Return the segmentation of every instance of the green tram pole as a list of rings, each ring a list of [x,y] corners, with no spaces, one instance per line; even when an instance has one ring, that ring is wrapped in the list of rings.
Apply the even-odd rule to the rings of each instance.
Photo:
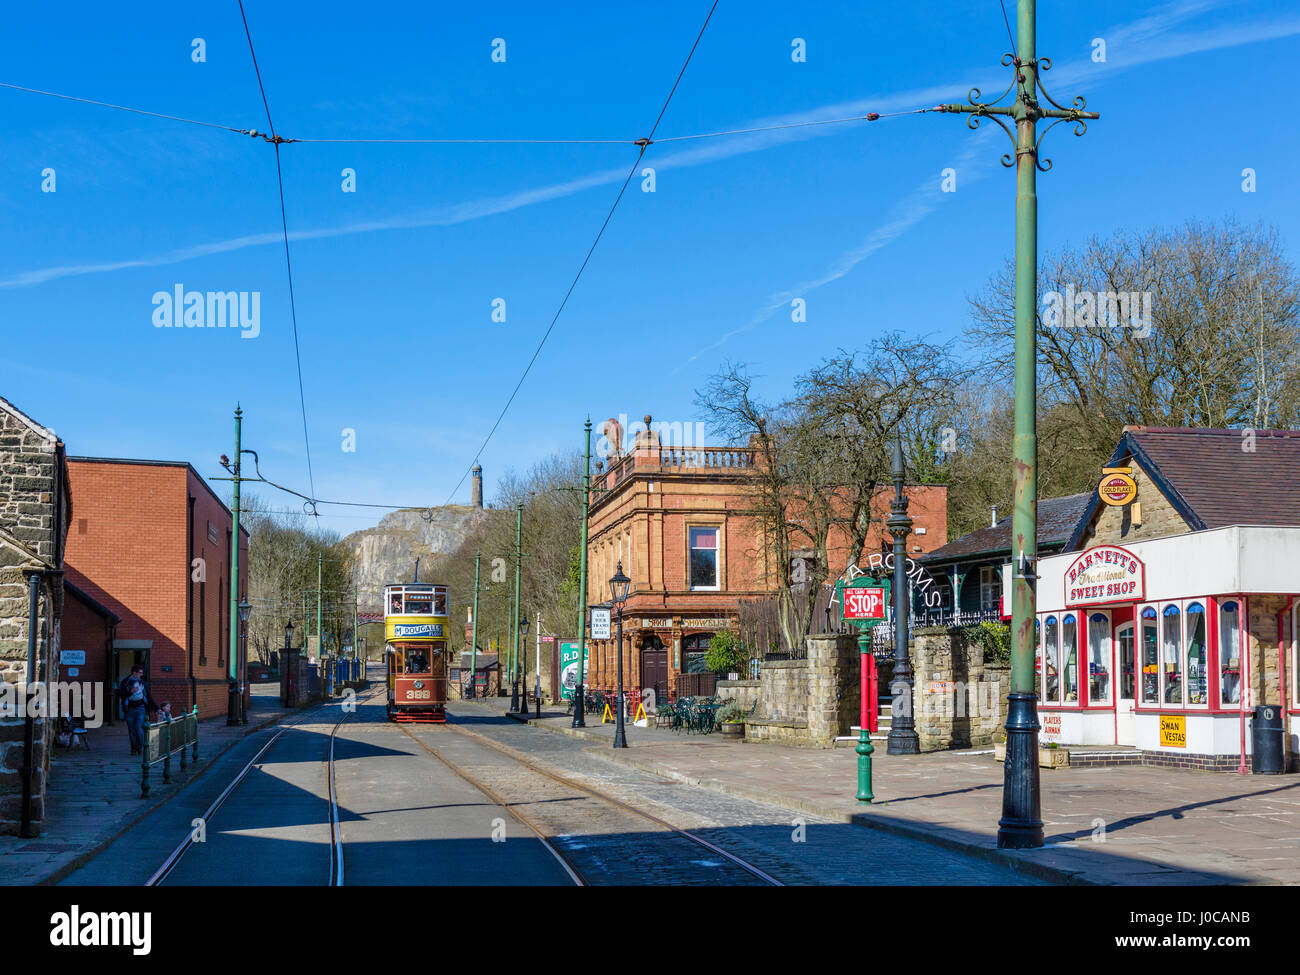
[[[585,695],[584,690],[585,672],[587,600],[587,560],[591,458],[591,438],[592,424],[589,416],[584,425],[585,438],[584,471],[582,489],[582,517],[580,531],[580,563],[577,632],[577,679],[573,694],[573,711],[572,728],[585,728]]]
[[[1002,65],[1013,67],[1015,74],[1006,91],[991,103],[983,103],[979,89],[971,89],[967,104],[938,105],[939,111],[969,114],[968,126],[974,130],[985,117],[997,123],[1013,141],[1016,154],[1002,156],[1003,165],[1017,169],[1015,300],[1014,472],[1011,690],[1008,697],[1007,740],[1002,814],[997,840],[1000,849],[1040,848],[1044,843],[1037,750],[1038,717],[1035,672],[1037,443],[1036,435],[1037,214],[1036,172],[1051,170],[1051,160],[1040,158],[1041,141],[1050,129],[1064,121],[1073,124],[1076,137],[1085,134],[1088,120],[1099,119],[1099,113],[1084,111],[1085,99],[1076,96],[1070,109],[1058,104],[1042,87],[1041,74],[1051,68],[1050,59],[1036,57],[1036,0],[1017,0],[1017,49],[1003,56]],[[1039,118],[1053,119],[1040,136],[1035,129]],[[1014,91],[1015,99],[1009,106],[996,104]],[[1040,106],[1040,94],[1052,107]],[[1013,119],[1015,132],[1002,119]]]
[[[230,622],[229,645],[229,689],[227,726],[240,725],[239,653],[240,649],[239,630],[239,609],[240,498],[242,441],[242,409],[237,405],[234,415],[235,425],[235,446],[231,471],[233,477],[232,500],[232,539],[230,557],[230,605],[228,618]]]
[[[519,701],[519,654],[518,625],[520,609],[521,543],[522,517],[523,501],[517,503],[517,515],[515,561],[515,580],[513,610],[510,622],[511,648],[511,669],[512,691],[510,710],[516,713],[520,712]]]
[[[480,566],[481,553],[476,552],[475,563],[475,574],[472,621],[471,671],[468,696],[472,698],[476,696],[477,631],[478,627]]]

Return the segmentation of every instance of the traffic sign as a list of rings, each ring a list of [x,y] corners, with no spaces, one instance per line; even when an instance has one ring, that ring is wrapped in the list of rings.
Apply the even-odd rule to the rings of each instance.
[[[609,608],[593,607],[591,611],[591,632],[592,638],[605,640],[611,638],[611,612]]]
[[[885,595],[883,587],[844,588],[843,619],[848,620],[885,620]]]

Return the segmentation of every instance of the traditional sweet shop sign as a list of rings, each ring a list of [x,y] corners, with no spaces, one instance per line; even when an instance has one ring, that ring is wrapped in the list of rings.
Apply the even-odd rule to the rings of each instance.
[[[1102,545],[1083,552],[1068,566],[1064,578],[1065,607],[1069,607],[1139,600],[1145,597],[1145,568],[1143,563],[1128,551],[1117,546]]]

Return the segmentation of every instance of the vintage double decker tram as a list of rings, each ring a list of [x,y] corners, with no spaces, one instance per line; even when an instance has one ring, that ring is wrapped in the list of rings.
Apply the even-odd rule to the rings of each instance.
[[[384,600],[387,673],[387,708],[389,719],[401,722],[444,722],[446,717],[447,644],[448,628],[448,591],[446,586],[420,583],[398,583],[385,586]]]

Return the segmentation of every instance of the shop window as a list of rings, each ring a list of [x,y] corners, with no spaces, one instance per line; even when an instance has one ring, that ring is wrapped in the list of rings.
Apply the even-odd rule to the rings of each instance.
[[[1062,652],[1064,663],[1063,678],[1064,703],[1078,703],[1078,623],[1073,613],[1065,615],[1062,621]]]
[[[1094,613],[1088,619],[1088,640],[1089,704],[1109,704],[1111,700],[1110,654],[1110,619],[1106,613]]]
[[[1183,704],[1182,686],[1182,671],[1181,667],[1182,649],[1181,614],[1178,605],[1168,604],[1163,608],[1161,633],[1162,653],[1162,669],[1161,674],[1163,704]]]
[[[1134,644],[1134,626],[1130,623],[1122,626],[1117,630],[1116,637],[1118,645],[1118,663],[1120,680],[1118,690],[1118,695],[1121,700],[1130,701],[1135,700],[1136,684]]]
[[[1034,634],[1035,656],[1035,683],[1039,690],[1040,696],[1042,692],[1043,666],[1042,631],[1041,618],[1036,617],[1034,621],[1035,632]]]
[[[693,527],[689,530],[689,555],[690,589],[719,589],[718,576],[718,528],[707,528]]]
[[[708,669],[705,662],[710,643],[714,634],[710,633],[690,634],[682,638],[683,672],[688,673],[707,673]]]
[[[1060,703],[1059,644],[1059,624],[1056,616],[1047,616],[1044,625],[1044,659],[1043,674],[1045,703]]]
[[[1231,600],[1220,603],[1218,608],[1219,628],[1220,700],[1222,706],[1239,705],[1241,701],[1241,666],[1240,649],[1241,643],[1240,614],[1238,602]]]
[[[1189,705],[1208,705],[1208,666],[1206,640],[1206,627],[1204,606],[1199,602],[1193,602],[1186,607],[1186,666],[1185,670],[1186,700]]]
[[[1159,672],[1158,615],[1154,607],[1148,606],[1142,610],[1141,616],[1142,704],[1159,705]]]

